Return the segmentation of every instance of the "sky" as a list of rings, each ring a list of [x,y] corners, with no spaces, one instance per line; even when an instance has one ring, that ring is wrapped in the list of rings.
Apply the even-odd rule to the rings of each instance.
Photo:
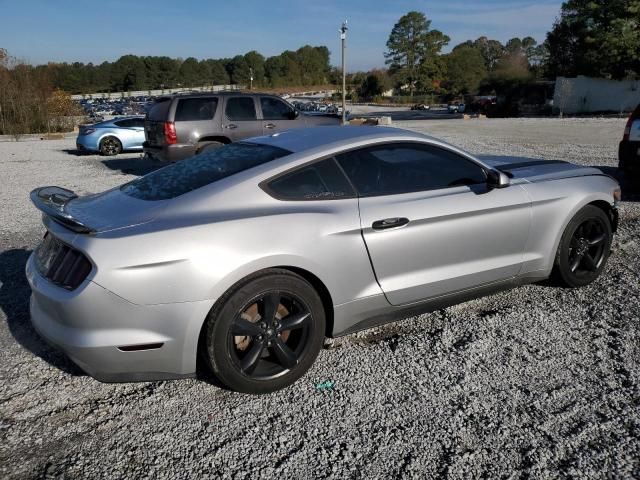
[[[446,52],[457,44],[483,35],[504,42],[513,37],[531,36],[541,43],[559,15],[561,0],[491,0],[479,1],[449,0],[445,1],[421,0],[251,0],[216,1],[212,0],[0,0],[3,21],[0,30],[0,48],[6,48],[11,55],[33,64],[76,61],[98,63],[115,60],[125,54],[148,55],[166,55],[171,57],[222,58],[257,50],[266,57],[306,45],[326,45],[331,52],[331,63],[338,66],[340,60],[340,43],[338,30],[343,19],[348,21],[347,52],[347,71],[355,71],[384,66],[384,54],[389,33],[400,17],[411,10],[423,11],[432,22],[431,28],[438,29],[452,38]]]

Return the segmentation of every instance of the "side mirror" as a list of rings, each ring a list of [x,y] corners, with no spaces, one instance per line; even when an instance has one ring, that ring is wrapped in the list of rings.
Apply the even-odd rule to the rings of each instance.
[[[288,118],[291,120],[292,120],[296,119],[299,115],[299,111],[295,109],[289,112]]]
[[[510,185],[510,180],[508,176],[503,172],[496,170],[491,170],[487,172],[487,184],[489,188],[504,188]]]

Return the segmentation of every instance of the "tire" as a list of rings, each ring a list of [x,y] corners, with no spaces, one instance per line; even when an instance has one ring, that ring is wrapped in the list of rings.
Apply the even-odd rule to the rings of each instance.
[[[612,239],[612,232],[610,220],[603,210],[589,204],[579,211],[568,224],[563,234],[557,251],[554,265],[553,278],[562,285],[571,288],[584,286],[594,281],[601,273],[605,267],[610,251]]]
[[[198,146],[196,153],[197,154],[201,153],[205,151],[216,149],[221,147],[225,144],[224,143],[216,141],[213,141],[209,142],[204,142]]]
[[[113,136],[107,136],[100,141],[100,153],[105,156],[113,156],[118,154],[122,152],[122,145],[119,139]]]
[[[321,299],[315,289],[303,278],[287,270],[279,269],[268,269],[248,277],[231,288],[216,304],[207,318],[203,331],[203,356],[214,375],[222,384],[235,391],[254,394],[262,394],[276,391],[292,384],[302,376],[313,364],[323,344],[325,329],[325,314]]]

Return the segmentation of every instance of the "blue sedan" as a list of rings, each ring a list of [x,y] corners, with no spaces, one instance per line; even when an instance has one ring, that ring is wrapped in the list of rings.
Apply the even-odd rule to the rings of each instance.
[[[103,155],[111,156],[116,155],[125,150],[142,150],[142,145],[145,140],[144,127],[144,117],[122,117],[93,124],[80,126],[78,136],[76,142],[77,149],[81,151],[98,152]]]

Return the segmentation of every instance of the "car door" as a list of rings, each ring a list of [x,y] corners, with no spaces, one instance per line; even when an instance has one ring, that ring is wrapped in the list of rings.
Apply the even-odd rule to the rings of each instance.
[[[141,149],[144,141],[145,141],[144,122],[144,118],[135,118],[131,120],[132,136],[131,144],[130,148]]]
[[[230,96],[225,98],[225,116],[223,120],[223,134],[232,141],[237,141],[246,138],[262,135],[262,121],[258,119],[256,106],[254,97],[250,96]]]
[[[514,277],[520,270],[530,225],[530,202],[524,190],[516,185],[495,189],[488,188],[484,167],[452,151],[433,145],[407,142],[388,144],[350,151],[335,157],[358,191],[362,233],[377,279],[389,302],[394,305],[403,305],[433,298]]]
[[[298,128],[304,126],[304,121],[298,115],[296,110],[289,104],[275,97],[269,96],[261,96],[260,103],[263,121],[262,122],[263,134],[267,135],[273,133],[286,130],[293,128]]]
[[[120,120],[114,122],[114,125],[118,127],[117,136],[121,143],[124,150],[135,149],[142,148],[142,144],[144,141],[144,119],[129,118]]]

